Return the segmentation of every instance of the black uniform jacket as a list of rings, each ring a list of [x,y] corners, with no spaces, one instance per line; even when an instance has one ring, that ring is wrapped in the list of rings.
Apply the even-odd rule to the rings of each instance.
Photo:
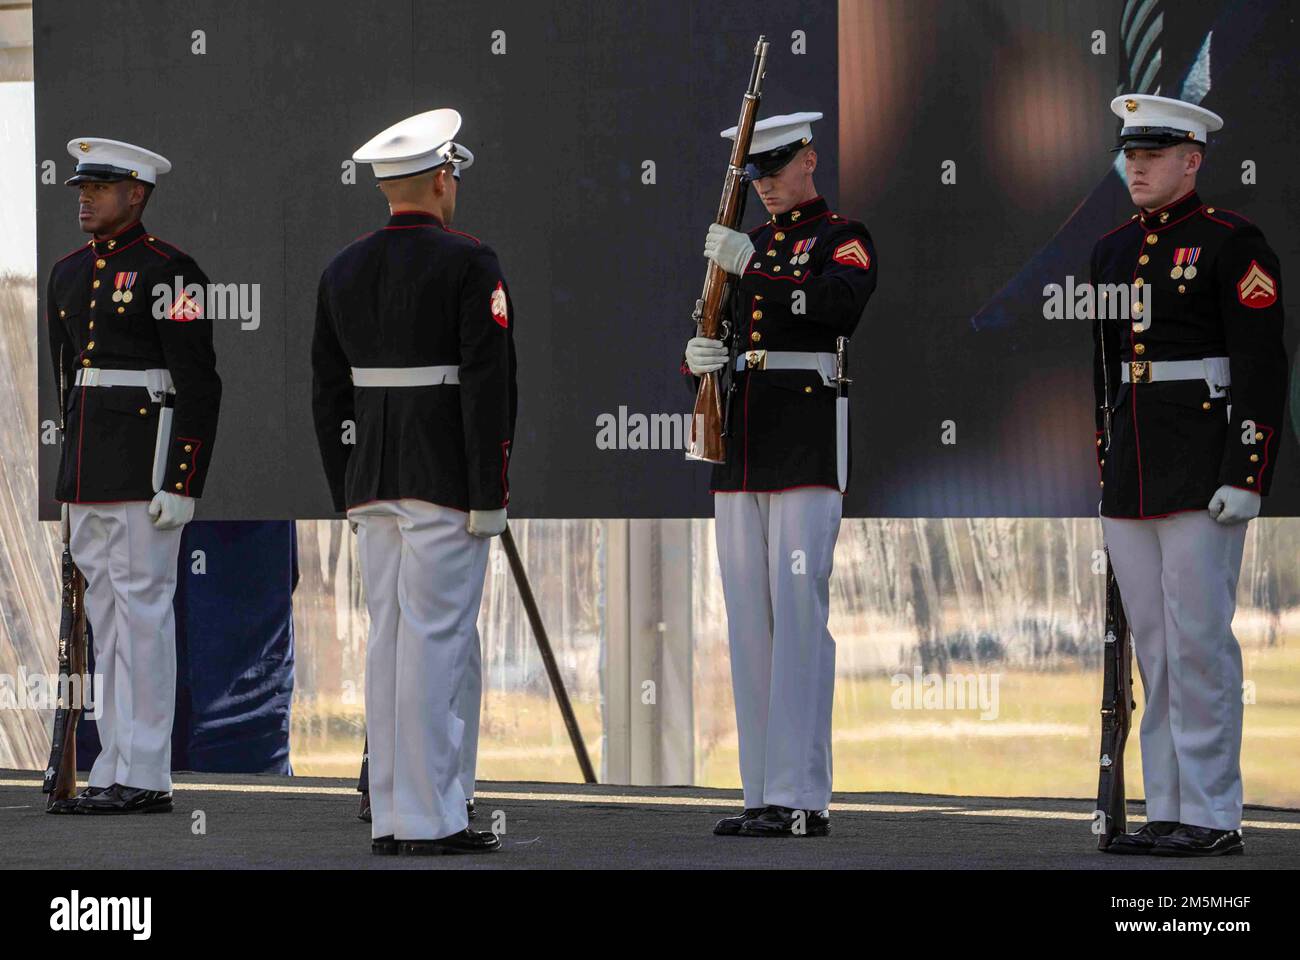
[[[738,353],[756,350],[834,353],[838,336],[852,336],[876,284],[878,267],[873,243],[864,225],[832,213],[821,196],[773,217],[749,233],[756,250],[744,273],[735,280],[734,336],[739,337]],[[731,395],[725,463],[714,466],[710,485],[712,492],[773,492],[807,486],[837,487],[835,389],[826,386],[817,370],[746,370],[740,373]]]
[[[1257,227],[1236,213],[1205,205],[1194,191],[1162,209],[1139,214],[1099,240],[1092,254],[1092,283],[1150,286],[1150,321],[1141,312],[1093,324],[1097,455],[1102,488],[1101,515],[1122,518],[1150,518],[1206,508],[1219,486],[1228,485],[1267,495],[1276,466],[1287,385],[1281,280],[1278,259]],[[1205,380],[1142,382],[1142,362],[1229,357],[1231,387],[1219,397]],[[1108,447],[1104,434],[1105,382],[1115,400]],[[1138,375],[1128,384],[1121,384],[1122,364]],[[1131,289],[1123,292],[1134,303]]]
[[[514,310],[495,252],[476,238],[447,228],[431,213],[398,213],[381,229],[355,240],[330,262],[320,280],[313,346],[313,410],[319,445],[335,508],[341,510],[372,501],[413,498],[461,510],[491,510],[505,507],[509,495],[507,471],[517,409]],[[354,387],[350,368],[382,368],[458,366],[459,384],[388,387]]]
[[[165,440],[166,462],[161,490],[196,498],[202,494],[213,450],[219,414],[221,382],[216,370],[212,323],[204,308],[208,279],[190,256],[153,235],[138,221],[113,236],[91,241],[61,259],[52,268],[47,288],[46,309],[51,355],[57,384],[62,382],[66,392],[63,444],[55,495],[58,500],[79,503],[149,500],[154,496],[153,472],[161,409],[174,403],[170,436]],[[154,404],[147,388],[130,386],[74,386],[75,371],[84,368],[111,370],[168,369],[176,394]]]

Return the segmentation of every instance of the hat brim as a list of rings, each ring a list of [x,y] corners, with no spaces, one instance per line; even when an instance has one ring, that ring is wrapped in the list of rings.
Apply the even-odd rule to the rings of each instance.
[[[79,163],[73,176],[64,181],[65,185],[74,185],[86,182],[115,182],[123,180],[138,180],[152,185],[152,181],[146,179],[129,169],[109,164]]]
[[[102,183],[117,182],[124,180],[137,179],[124,174],[92,172],[80,172],[64,181],[64,185],[76,185],[88,182],[98,182]],[[140,179],[139,182],[147,182]]]
[[[1131,149],[1161,149],[1182,144],[1195,144],[1202,147],[1207,146],[1203,142],[1184,137],[1178,138],[1147,138],[1133,138],[1122,141],[1115,146],[1111,148],[1111,152],[1116,153]]]
[[[1148,128],[1128,128],[1120,133],[1119,142],[1110,152],[1118,152],[1128,149],[1158,149],[1184,143],[1194,143],[1204,147],[1205,142],[1196,138],[1194,132],[1170,127],[1150,127]]]
[[[804,147],[808,146],[811,142],[797,141],[762,153],[749,155],[743,171],[751,181],[772,176],[784,169]]]

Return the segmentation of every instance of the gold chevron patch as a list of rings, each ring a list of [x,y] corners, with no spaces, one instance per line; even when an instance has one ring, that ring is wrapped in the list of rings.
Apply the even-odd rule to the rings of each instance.
[[[1276,281],[1253,260],[1250,266],[1237,285],[1238,298],[1242,305],[1254,309],[1262,309],[1275,304],[1277,296]]]
[[[832,256],[832,260],[846,265],[858,267],[862,269],[869,269],[871,261],[870,257],[861,241],[855,238],[842,244],[835,249]]]

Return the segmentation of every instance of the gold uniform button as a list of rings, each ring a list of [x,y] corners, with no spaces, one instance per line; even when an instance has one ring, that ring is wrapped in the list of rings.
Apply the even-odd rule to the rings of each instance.
[[[66,317],[66,312],[64,309],[60,309],[59,314],[60,318],[62,318]]]
[[[183,490],[184,488],[182,483],[179,482],[175,484],[175,489],[178,490]]]
[[[101,258],[96,260],[95,265],[96,269],[103,269],[106,265],[106,261]]]
[[[147,408],[141,407],[138,411],[139,415],[143,416],[147,415]]]
[[[156,238],[152,236],[149,236],[146,238],[148,242],[154,242]]]
[[[1203,409],[1209,411],[1212,407],[1211,401],[1204,401],[1202,405]]]
[[[1133,312],[1139,314],[1143,312],[1144,307],[1143,302],[1139,301],[1133,304]]]
[[[801,275],[801,271],[797,269],[793,271],[795,276],[799,276]]]
[[[758,331],[753,331],[751,334],[751,342],[757,342],[761,341],[762,334]]]
[[[82,367],[90,367],[91,363],[90,359],[82,359]]]
[[[756,320],[762,320],[763,315],[761,310],[754,310],[752,314],[752,318]]]
[[[1147,245],[1154,245],[1158,242],[1158,238],[1156,234],[1152,233],[1147,235],[1146,240]]]
[[[1143,253],[1139,260],[1139,265],[1146,265],[1149,261],[1149,255]]]
[[[1102,438],[1097,438],[1096,443],[1096,444],[1099,448],[1102,444]]]
[[[1208,207],[1206,210],[1207,213],[1212,214],[1216,212],[1216,208],[1212,207]]]
[[[92,299],[89,304],[90,308],[94,308],[96,304],[96,300]]]
[[[805,386],[804,389],[805,393],[812,393],[813,388],[810,386]]]
[[[188,453],[192,452],[192,448],[193,449],[191,444],[186,444],[184,447],[184,451]]]
[[[1134,282],[1134,287],[1140,287],[1144,285],[1145,281],[1143,277],[1138,277]]]
[[[774,272],[780,272],[781,268],[780,265],[776,265],[772,268]]]
[[[1181,284],[1177,287],[1179,294],[1184,294],[1186,290],[1185,285]]]
[[[1259,454],[1252,454],[1250,457],[1250,462],[1254,463],[1259,461]]]
[[[117,312],[122,315],[125,311],[125,307],[121,306],[117,307]]]
[[[1099,487],[1104,487],[1104,479],[1103,481],[1099,481]]]
[[[95,326],[95,322],[93,320],[88,323],[88,330],[93,330]]]
[[[89,350],[93,350],[95,346],[95,343],[92,339],[87,345],[87,349]]]
[[[1262,432],[1256,432],[1255,437],[1256,440],[1262,440],[1263,436]]]
[[[786,238],[784,232],[778,232],[774,235],[774,239],[778,242],[782,241]]]
[[[97,279],[93,280],[92,289],[97,289],[101,286],[101,281]]]
[[[1253,476],[1248,476],[1246,479],[1246,483],[1251,484],[1253,484],[1255,479]]]
[[[179,464],[179,469],[183,471],[184,471],[188,469],[188,465],[186,463],[183,463]]]
[[[1134,352],[1139,355],[1144,354],[1145,350],[1145,345],[1139,342],[1134,345]]]

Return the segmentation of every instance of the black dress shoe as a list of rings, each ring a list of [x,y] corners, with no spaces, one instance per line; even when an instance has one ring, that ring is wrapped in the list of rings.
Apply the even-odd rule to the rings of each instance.
[[[830,831],[828,811],[800,810],[778,806],[770,806],[759,815],[745,822],[740,829],[740,836],[754,837],[827,836]]]
[[[402,855],[444,855],[490,853],[500,848],[500,839],[492,832],[477,832],[467,829],[444,838],[429,840],[403,840],[399,842]]]
[[[1134,832],[1118,834],[1112,838],[1104,852],[1131,855],[1143,855],[1151,853],[1159,838],[1169,835],[1179,828],[1180,824],[1175,821],[1150,821]]]
[[[97,796],[109,788],[88,786],[83,791],[69,798],[48,801],[46,813],[57,814],[75,814],[78,803],[85,798]]]
[[[78,801],[76,808],[77,814],[105,815],[143,814],[169,812],[173,810],[173,798],[170,792],[142,789],[119,784],[115,784],[98,794]]]
[[[1239,854],[1244,853],[1244,843],[1240,830],[1223,830],[1183,824],[1167,836],[1158,839],[1151,851],[1155,856],[1186,857],[1206,857]]]
[[[398,843],[393,835],[386,836],[372,839],[372,854],[379,855],[397,855],[399,851],[399,847]]]
[[[756,818],[769,808],[763,807],[756,808],[745,808],[740,815],[721,818],[714,826],[713,831],[714,835],[725,836],[734,836],[740,834],[743,825],[748,821]]]

